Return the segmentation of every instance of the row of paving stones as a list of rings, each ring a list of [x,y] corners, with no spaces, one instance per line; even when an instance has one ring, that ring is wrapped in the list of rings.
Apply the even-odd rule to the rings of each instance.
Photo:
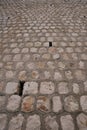
[[[0,114],[0,126],[1,130],[4,130],[6,127],[6,130],[7,130],[6,125],[8,126],[8,130],[20,130],[18,129],[23,130],[23,129],[28,130],[69,130],[69,129],[73,130],[77,130],[79,127],[79,130],[86,130],[87,128],[87,116],[83,113],[79,114],[76,119],[78,128],[75,129],[75,124],[73,123],[73,119],[72,115],[68,114],[66,114],[63,116],[53,116],[49,115],[44,117],[41,117],[37,114],[29,115],[28,114],[26,118],[24,118],[23,114],[20,113],[16,115],[10,119],[9,123],[7,123],[8,119],[6,114]],[[41,118],[44,121],[42,122],[41,123]],[[44,127],[43,125],[44,122]]]
[[[25,112],[33,111],[35,110],[35,106],[38,110],[40,110],[44,112],[50,112],[52,107],[53,112],[55,112],[60,113],[58,112],[63,111],[63,107],[65,111],[71,112],[80,111],[87,112],[87,102],[86,104],[87,96],[85,94],[83,95],[79,92],[80,88],[80,86],[74,82],[73,87],[74,94],[72,96],[71,92],[69,95],[69,85],[68,87],[67,82],[61,82],[57,85],[59,86],[55,88],[55,84],[54,83],[50,81],[51,82],[41,82],[40,87],[39,86],[37,82],[28,82],[24,83],[24,86],[20,86],[16,83],[9,82],[6,87],[5,94],[6,92],[7,97],[3,96],[0,96],[1,110],[7,109],[9,111],[13,111],[13,112],[18,110],[20,106],[21,100],[22,100],[21,110]],[[8,103],[6,108],[3,108],[6,103],[6,100]],[[87,82],[84,83],[86,89],[87,86]],[[20,96],[20,90],[21,92],[22,99]],[[7,100],[8,97],[8,102]],[[15,94],[17,95],[14,95]]]
[[[23,130],[23,129],[30,130],[50,130],[48,129],[55,130],[69,130],[67,129],[76,130],[86,130],[87,128],[87,95],[69,94],[67,96],[67,91],[68,91],[67,87],[67,83],[62,82],[58,87],[58,90],[60,90],[64,93],[57,94],[59,93],[54,93],[55,87],[54,83],[51,81],[49,82],[41,82],[40,88],[40,92],[38,92],[38,87],[39,87],[37,82],[25,82],[23,86],[23,92],[21,96],[19,96],[20,87],[18,83],[12,82],[7,83],[5,91],[5,97],[4,95],[0,96],[0,126],[1,130],[20,130],[18,129]],[[78,92],[77,88],[80,87],[76,84],[74,84],[74,87],[76,87],[75,93],[79,93]],[[87,87],[87,82],[85,82],[85,86]],[[62,86],[62,90],[61,88]]]

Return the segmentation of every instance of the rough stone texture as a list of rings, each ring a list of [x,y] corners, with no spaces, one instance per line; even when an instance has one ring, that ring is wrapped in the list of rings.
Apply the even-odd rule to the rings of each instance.
[[[87,105],[86,101],[87,91],[87,0],[27,0],[28,4],[25,0],[0,0],[0,115],[4,114],[8,117],[7,126],[3,130],[9,130],[9,124],[12,118],[18,114],[23,113],[24,119],[24,124],[15,130],[33,130],[39,129],[42,130],[51,129],[55,130],[56,129],[63,130],[61,127],[61,117],[66,117],[66,115],[72,115],[73,121],[74,126],[75,124],[75,130],[79,130],[77,124],[77,120],[78,114],[84,113],[85,117],[87,114]],[[32,124],[32,129],[28,125],[26,126],[28,115],[30,118],[31,114],[40,116],[40,120],[38,117]],[[55,117],[53,126],[49,123],[45,126],[45,118],[48,117],[50,123],[52,121],[53,117]],[[38,118],[41,125],[41,127],[36,127],[35,121],[38,122]],[[82,130],[87,129],[86,126],[81,128]],[[11,129],[12,130],[16,125],[12,126]],[[21,97],[21,101],[18,101],[20,97]],[[67,129],[68,126],[66,124],[65,127]],[[14,96],[19,98],[13,98]],[[68,121],[67,119],[63,123]],[[69,126],[69,130],[72,128]],[[26,83],[23,85],[24,81]],[[43,99],[38,99],[41,97]],[[85,121],[81,123],[84,124]],[[58,128],[56,123],[58,123]]]
[[[76,130],[74,128],[73,117],[72,119],[71,115],[64,115],[66,116],[62,116],[60,120],[61,120],[61,122],[62,130]]]
[[[86,77],[85,76],[85,72],[80,70],[77,70],[75,73],[75,75],[76,79],[82,81],[80,80],[84,81]]]
[[[64,107],[66,111],[70,112],[74,112],[79,110],[79,105],[77,99],[73,96],[72,95],[67,97],[66,97],[64,101]]]
[[[38,83],[34,82],[27,82],[24,84],[23,95],[32,94],[37,94],[38,92]]]
[[[56,60],[60,58],[60,55],[58,54],[54,54],[53,57],[54,60]]]
[[[22,126],[24,118],[21,114],[18,115],[14,117],[13,116],[9,123],[9,129],[7,130],[22,130]]]
[[[77,118],[77,122],[79,129],[80,130],[86,130],[87,128],[87,115],[86,115],[82,113],[78,115]]]
[[[37,109],[41,111],[46,112],[50,111],[50,102],[48,98],[44,96],[39,96],[37,99]]]
[[[40,117],[39,116],[35,114],[36,115],[29,116],[27,120],[26,130],[40,130],[41,126]]]
[[[87,81],[85,81],[84,84],[84,90],[87,91]]]
[[[6,73],[6,77],[7,79],[11,79],[15,76],[13,71],[7,71]]]
[[[5,96],[0,96],[0,110],[3,110],[5,106],[6,100]]]
[[[58,81],[61,81],[63,79],[61,73],[59,72],[55,72],[54,75],[54,79]]]
[[[80,90],[80,86],[76,83],[73,83],[73,91],[75,94],[79,94]]]
[[[54,83],[52,82],[42,82],[40,86],[40,93],[43,94],[52,94],[54,92],[55,88]]]
[[[22,102],[22,105],[21,110],[24,112],[29,112],[34,110],[34,104],[35,100],[34,97],[30,96],[26,96],[26,98],[25,96]]]
[[[4,82],[2,80],[0,83],[0,93],[3,93],[5,86],[4,87]]]
[[[68,80],[72,80],[73,78],[72,72],[69,70],[67,71],[65,71],[65,75]]]
[[[59,96],[54,96],[52,100],[53,102],[53,112],[57,112],[57,113],[61,111],[63,106],[61,100]]]
[[[58,84],[58,90],[59,94],[65,94],[69,93],[69,90],[67,84],[68,86],[67,82],[62,82]]]
[[[34,79],[38,79],[39,77],[39,72],[37,71],[32,71],[31,77]]]
[[[55,117],[53,117],[49,116],[45,118],[45,124],[46,130],[59,130],[59,126],[57,122]]]
[[[27,78],[26,71],[22,71],[20,72],[18,77],[20,81],[26,81]]]
[[[81,96],[80,101],[81,106],[83,111],[86,112],[87,112],[87,96]]]
[[[14,94],[18,92],[18,83],[12,82],[8,82],[6,86],[6,94]]]
[[[3,114],[0,114],[0,130],[4,130],[6,126],[7,120],[7,115]]]
[[[7,110],[9,111],[13,111],[13,112],[18,110],[19,106],[20,106],[21,98],[21,97],[17,95],[13,95],[8,99]]]

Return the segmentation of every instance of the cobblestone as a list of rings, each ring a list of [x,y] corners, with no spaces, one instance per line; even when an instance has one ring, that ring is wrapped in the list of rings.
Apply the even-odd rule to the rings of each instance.
[[[17,95],[13,95],[8,99],[7,110],[9,111],[13,111],[11,112],[17,111],[20,105],[21,98],[19,98],[21,97]]]
[[[81,96],[80,101],[81,106],[83,111],[86,112],[87,112],[87,96]]]
[[[0,129],[3,130],[5,129],[7,121],[7,116],[4,114],[0,114]]]
[[[38,92],[38,84],[35,82],[27,82],[24,84],[23,95],[33,94],[37,94]]]
[[[41,111],[46,112],[50,111],[50,102],[48,98],[44,96],[39,96],[37,99],[37,109]]]
[[[18,92],[18,83],[14,82],[8,82],[6,86],[6,94],[14,94]]]
[[[79,106],[78,102],[75,97],[71,95],[71,96],[66,97],[64,101],[65,101],[65,106],[64,106],[66,111],[71,112],[78,111],[79,110]]]
[[[87,128],[87,122],[86,124],[87,120],[87,116],[84,114],[82,113],[78,115],[77,119],[77,123],[80,130],[86,130]]]
[[[59,130],[59,126],[55,118],[56,117],[53,117],[49,116],[45,118],[46,130],[50,130],[48,129],[55,130]]]
[[[34,98],[30,96],[25,96],[27,97],[24,97],[22,104],[21,110],[24,112],[29,112],[34,110],[34,105],[35,99]]]
[[[0,0],[0,130],[71,130],[87,130],[87,66],[87,0],[24,0]]]
[[[9,123],[9,130],[20,130],[18,129],[22,130],[22,126],[24,118],[23,117],[20,113],[19,115],[18,115],[14,117],[12,117],[11,121]]]
[[[32,115],[34,116],[29,116],[27,120],[26,130],[40,130],[41,126],[40,117],[37,115]]]
[[[59,94],[65,94],[69,93],[69,90],[67,86],[68,85],[67,82],[60,82],[58,85],[58,90]]]
[[[72,129],[70,130],[75,130],[74,127],[73,119],[70,115],[66,115],[61,117],[61,122],[62,128],[63,130],[67,130]]]
[[[57,113],[61,111],[63,106],[62,107],[62,103],[61,100],[59,96],[54,96],[53,99],[53,112],[57,112]]]
[[[5,106],[6,100],[5,96],[0,96],[0,110],[3,110]]]
[[[52,94],[54,92],[55,88],[54,83],[50,82],[42,82],[40,88],[40,93],[43,94]]]

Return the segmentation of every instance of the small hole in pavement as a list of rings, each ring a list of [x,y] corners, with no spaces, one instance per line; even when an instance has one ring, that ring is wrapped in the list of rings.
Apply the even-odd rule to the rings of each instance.
[[[49,47],[52,47],[52,42],[49,42]]]
[[[19,81],[19,96],[22,96],[23,92],[23,89],[25,81]]]
[[[10,17],[7,18],[10,19]]]

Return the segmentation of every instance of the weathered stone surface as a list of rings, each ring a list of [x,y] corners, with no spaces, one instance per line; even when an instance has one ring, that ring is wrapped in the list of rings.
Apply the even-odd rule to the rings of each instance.
[[[50,103],[49,98],[48,98],[44,96],[39,96],[37,99],[37,110],[44,111],[42,112],[46,112],[50,111]]]
[[[84,84],[84,89],[87,93],[87,81],[85,81]]]
[[[65,75],[68,80],[72,80],[73,78],[72,72],[69,70],[67,71],[65,71]]]
[[[80,90],[80,86],[76,83],[73,83],[73,91],[75,94],[79,94]]]
[[[59,126],[57,122],[55,117],[53,117],[49,116],[45,118],[45,124],[46,130],[59,130]]]
[[[6,86],[6,94],[14,94],[18,92],[18,83],[14,82],[8,82]]]
[[[0,96],[0,110],[3,110],[5,106],[6,100],[5,96]]]
[[[64,115],[66,116],[61,116],[60,121],[61,119],[61,122],[62,130],[75,130],[73,120],[74,119],[70,116],[72,115]]]
[[[18,115],[14,117],[13,116],[9,123],[9,129],[7,130],[22,130],[22,126],[24,118],[21,114]]]
[[[53,69],[55,69],[55,65],[54,62],[50,61],[47,62],[48,68]]]
[[[58,60],[60,57],[60,55],[58,54],[54,54],[53,57],[54,60]]]
[[[7,121],[7,116],[4,114],[0,114],[0,130],[5,130],[6,125]]]
[[[57,112],[57,113],[61,111],[63,106],[61,100],[59,96],[54,96],[52,100],[53,102],[53,112]]]
[[[81,106],[83,111],[86,112],[87,112],[87,96],[81,96],[80,101]]]
[[[33,79],[38,79],[39,77],[39,72],[37,71],[32,71],[31,76]]]
[[[5,86],[3,81],[1,81],[0,84],[0,93],[3,93],[4,91]]]
[[[11,112],[17,111],[20,105],[21,99],[21,97],[17,95],[13,95],[8,99],[7,110],[9,111],[13,111]]]
[[[58,85],[58,90],[59,94],[65,94],[69,93],[69,90],[67,84],[68,86],[67,82],[60,82]]]
[[[50,54],[43,54],[42,58],[48,60],[52,57],[51,56]]]
[[[29,112],[34,110],[34,104],[35,100],[34,97],[30,96],[26,96],[26,98],[25,96],[22,102],[22,105],[21,110],[24,112]]]
[[[82,113],[78,115],[77,118],[77,122],[79,129],[80,130],[87,130],[87,115],[86,115]]]
[[[53,82],[41,82],[40,89],[40,93],[43,94],[50,94],[54,93],[55,87]]]
[[[27,77],[26,71],[21,71],[18,76],[19,80],[22,81],[26,81]]]
[[[87,54],[84,54],[84,52],[81,56],[82,61],[83,60],[87,60]]]
[[[63,130],[60,119],[62,117],[60,116],[71,115],[74,120],[75,130],[79,130],[76,124],[76,119],[78,115],[82,111],[86,116],[87,110],[87,101],[86,103],[87,95],[87,0],[27,0],[29,4],[25,4],[26,0],[0,0],[0,113],[6,114],[8,118],[7,125],[3,130],[9,130],[9,123],[13,116],[17,116],[18,113],[23,113],[25,119],[24,123],[22,127],[17,130],[26,130],[26,121],[28,116],[38,113],[41,118],[41,126],[40,130],[52,129],[54,130],[56,129]],[[56,117],[55,121],[59,123],[59,127],[51,126],[45,128],[45,118],[51,116],[49,120],[55,115]],[[18,98],[13,98],[12,99],[13,95],[18,96]],[[18,102],[19,98],[19,94],[22,100]],[[12,84],[16,82],[18,82],[16,86]],[[12,83],[10,84],[8,88],[8,82]],[[35,127],[33,130],[39,129]],[[5,99],[1,97],[5,97],[6,101]],[[34,121],[32,125],[36,122]],[[69,126],[69,130],[71,129]]]
[[[50,79],[51,77],[51,75],[49,71],[44,71],[44,75],[45,79]]]
[[[77,80],[79,80],[84,81],[86,77],[84,76],[86,76],[84,71],[80,70],[76,70],[75,72],[75,76]]]
[[[24,67],[23,62],[18,62],[16,65],[16,69],[20,69],[19,70],[23,69],[23,65]]]
[[[27,82],[24,84],[23,95],[33,94],[37,94],[38,92],[38,83],[36,82]]]
[[[64,107],[66,111],[70,112],[74,112],[79,110],[79,105],[77,99],[73,96],[71,95],[67,97],[64,99]]]
[[[27,68],[30,70],[32,70],[36,68],[35,63],[32,62],[27,64]]]
[[[12,79],[14,76],[14,72],[12,71],[7,71],[6,74],[6,78],[8,79]]]
[[[63,78],[61,73],[59,72],[55,72],[54,75],[54,80],[61,81]]]
[[[58,62],[58,67],[60,70],[64,70],[65,68],[65,64],[62,62]]]
[[[40,127],[41,129],[41,124],[40,117],[39,116],[35,114],[36,115],[29,116],[27,120],[26,130],[41,130]]]

